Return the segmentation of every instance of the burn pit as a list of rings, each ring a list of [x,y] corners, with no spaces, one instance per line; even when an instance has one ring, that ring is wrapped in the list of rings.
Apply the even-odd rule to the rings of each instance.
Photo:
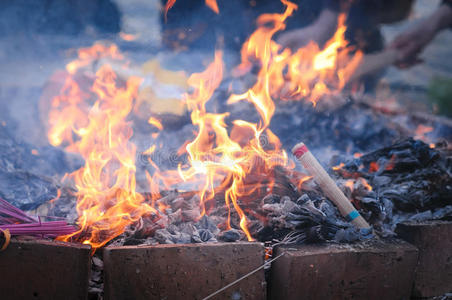
[[[285,13],[258,18],[258,27],[243,49],[255,46],[253,54],[243,54],[240,65],[224,63],[228,51],[211,53],[203,71],[192,72],[190,77],[184,73],[169,71],[154,62],[141,68],[114,44],[100,43],[78,50],[78,58],[66,65],[66,70],[53,75],[44,89],[39,104],[39,111],[50,145],[39,147],[20,140],[8,123],[1,127],[2,163],[0,197],[31,214],[62,217],[78,226],[79,230],[57,239],[88,244],[96,248],[110,246],[252,241],[295,244],[326,242],[349,243],[368,240],[377,236],[393,238],[396,225],[405,221],[450,220],[452,213],[451,191],[450,120],[388,109],[356,91],[356,85],[348,82],[358,68],[363,54],[344,47],[343,15],[339,15],[337,32],[325,47],[308,46],[295,53],[277,48],[273,35],[284,28],[284,22],[296,8],[289,2],[283,2]],[[375,231],[361,230],[346,221],[305,169],[298,167],[289,149],[299,141],[304,141],[333,176],[336,183]],[[171,107],[158,107],[161,94]],[[288,73],[291,66],[299,66],[303,73]],[[98,275],[103,264],[97,261],[93,274]],[[301,57],[310,63],[306,67],[297,60]],[[173,99],[178,97],[186,99],[184,105]],[[99,279],[92,282],[93,289],[100,283]],[[278,66],[278,58],[285,62]]]

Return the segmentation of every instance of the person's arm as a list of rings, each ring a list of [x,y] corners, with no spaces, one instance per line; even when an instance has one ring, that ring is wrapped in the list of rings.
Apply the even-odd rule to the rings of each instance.
[[[337,24],[338,11],[327,8],[322,10],[318,18],[310,25],[306,27],[292,30],[282,33],[276,41],[285,48],[289,47],[295,50],[306,45],[311,41],[313,41],[320,45],[324,44],[334,33],[336,28]]]
[[[442,5],[437,8],[434,13],[414,26],[399,35],[393,40],[389,46],[389,48],[397,49],[398,53],[398,58],[396,64],[400,67],[405,67],[413,65],[420,61],[418,56],[422,51],[436,35],[437,33],[446,28],[452,26],[452,1],[444,1]]]

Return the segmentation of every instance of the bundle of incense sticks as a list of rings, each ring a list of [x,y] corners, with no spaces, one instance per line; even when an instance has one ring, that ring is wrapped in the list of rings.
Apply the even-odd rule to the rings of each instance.
[[[11,235],[31,235],[54,238],[55,237],[72,233],[77,230],[75,226],[69,225],[65,220],[49,221],[41,221],[41,217],[31,217],[21,210],[12,205],[6,201],[0,198],[0,230],[4,231],[8,230]]]
[[[314,180],[320,187],[325,194],[338,208],[341,214],[349,221],[360,228],[370,228],[369,224],[365,220],[354,207],[350,201],[346,197],[333,180],[305,145],[304,143],[298,143],[292,150],[292,152],[297,159],[309,173],[313,176]]]

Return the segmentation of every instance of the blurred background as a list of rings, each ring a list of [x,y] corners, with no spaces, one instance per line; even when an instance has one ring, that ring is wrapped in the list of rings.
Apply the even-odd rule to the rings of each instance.
[[[281,12],[283,7],[279,1],[274,1],[269,5],[256,5],[256,2],[231,1],[228,5],[219,0],[221,18],[204,5],[204,1],[188,1],[178,0],[168,14],[168,20],[165,24],[162,11],[164,3],[157,0],[87,0],[81,1],[39,0],[3,0],[0,4],[0,118],[14,128],[16,133],[33,143],[42,143],[42,136],[36,132],[40,122],[36,109],[43,87],[52,74],[76,56],[76,49],[91,46],[95,41],[106,40],[117,44],[122,52],[137,63],[143,63],[154,57],[158,57],[167,69],[184,69],[189,73],[203,69],[203,57],[211,58],[219,35],[225,36],[226,47],[233,50],[232,60],[238,61],[238,48],[255,28],[255,19],[261,12]],[[452,30],[444,30],[429,45],[421,56],[425,62],[403,71],[391,66],[380,76],[373,93],[385,98],[394,98],[409,110],[428,111],[448,116],[452,115],[452,61],[451,56]],[[416,0],[406,19],[378,27],[383,41],[388,41],[423,17],[429,15],[439,4],[440,0]],[[290,19],[289,28],[301,24],[309,24],[319,9],[308,1],[298,9],[300,16]]]

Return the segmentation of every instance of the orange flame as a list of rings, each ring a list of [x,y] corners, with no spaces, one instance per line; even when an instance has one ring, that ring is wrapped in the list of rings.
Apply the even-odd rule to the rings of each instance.
[[[73,61],[66,66],[66,70],[71,74],[75,74],[76,71],[80,68],[86,66],[90,64],[94,61],[102,58],[107,57],[120,60],[124,59],[123,55],[119,51],[118,47],[114,44],[107,46],[101,43],[97,43],[91,47],[78,49],[78,53],[79,59]]]
[[[379,167],[380,168],[378,163],[376,162],[371,162],[369,165],[369,172],[372,173],[379,171]]]
[[[429,139],[428,138],[426,135],[434,130],[434,128],[430,126],[425,126],[427,125],[419,124],[415,131],[415,135],[414,139],[418,139],[424,141],[424,142],[428,142]]]
[[[353,154],[354,159],[355,158],[359,158],[363,156],[363,154],[359,152],[357,152]]]
[[[219,14],[219,10],[218,5],[216,0],[205,0],[205,4],[213,11],[217,14]],[[167,14],[169,10],[173,7],[176,1],[177,0],[168,0],[165,5],[163,11],[164,9],[164,15],[165,23],[167,20]]]
[[[54,99],[50,116],[49,140],[55,145],[67,143],[67,149],[78,153],[85,159],[85,166],[71,174],[77,189],[77,211],[79,215],[78,223],[81,230],[68,236],[60,237],[61,240],[67,240],[75,236],[84,243],[90,244],[95,248],[101,247],[111,239],[122,233],[129,224],[136,221],[145,214],[158,213],[155,209],[144,203],[144,197],[135,191],[136,182],[135,177],[135,147],[129,140],[132,134],[132,130],[126,118],[132,109],[133,105],[141,79],[136,77],[131,77],[125,82],[120,81],[109,65],[104,65],[96,72],[90,93],[86,94],[81,93],[77,83],[70,76],[63,89],[62,94]],[[94,55],[94,57],[111,55],[111,52],[101,53],[99,49],[112,49],[96,45],[91,49],[85,49],[79,52],[79,59],[68,65],[78,67],[68,69],[74,72],[92,58],[88,55]],[[87,99],[91,97],[95,99],[93,105],[88,105]]]
[[[351,180],[347,180],[345,183],[345,186],[349,188],[352,193],[353,193],[354,189],[354,180],[350,179]]]
[[[205,0],[205,4],[213,11],[217,14],[219,14],[219,10],[218,5],[216,0]]]
[[[223,191],[226,205],[228,209],[227,228],[231,228],[233,209],[238,215],[239,225],[249,240],[253,240],[248,226],[249,221],[242,206],[246,203],[246,198],[256,192],[257,183],[247,181],[254,174],[269,174],[275,166],[293,167],[278,138],[269,128],[275,109],[274,97],[289,99],[300,99],[305,97],[315,104],[323,95],[336,92],[343,88],[349,75],[361,57],[359,52],[350,58],[350,51],[344,38],[345,26],[345,15],[339,15],[337,32],[322,50],[314,42],[292,54],[290,49],[284,49],[272,39],[275,33],[285,29],[285,22],[298,6],[286,0],[281,0],[286,7],[282,14],[264,14],[257,19],[258,27],[243,46],[241,52],[242,60],[237,72],[246,72],[255,61],[259,63],[260,69],[256,83],[244,94],[230,96],[227,103],[231,105],[245,100],[254,106],[260,117],[257,123],[241,120],[230,120],[232,129],[228,130],[228,113],[207,112],[206,105],[222,81],[224,69],[221,51],[216,51],[214,60],[203,72],[192,74],[187,81],[193,92],[185,95],[186,104],[191,113],[191,120],[197,131],[193,140],[185,142],[184,147],[177,152],[188,154],[188,164],[178,166],[177,170],[162,171],[150,158],[149,162],[155,170],[153,174],[146,173],[152,198],[151,204],[145,202],[144,196],[136,192],[135,165],[136,146],[130,141],[133,132],[127,117],[133,110],[134,102],[141,79],[135,76],[121,81],[110,66],[104,65],[97,70],[90,91],[80,87],[77,76],[80,70],[103,58],[118,60],[124,59],[117,47],[99,44],[79,50],[79,58],[67,65],[68,77],[60,95],[54,98],[49,116],[48,138],[51,144],[65,146],[67,150],[79,153],[85,160],[85,166],[71,174],[77,189],[77,206],[79,231],[69,236],[59,237],[64,240],[74,237],[97,248],[123,232],[127,226],[145,215],[158,215],[168,207],[158,201],[162,189],[169,189],[183,181],[195,185],[199,196],[200,216],[208,213],[217,191]],[[155,138],[164,127],[158,119],[150,117],[147,122],[159,130],[150,136]],[[206,4],[218,14],[217,2],[206,0]],[[165,15],[174,4],[176,0],[169,0],[165,6]],[[267,187],[274,188],[274,180],[265,175]],[[142,154],[151,155],[155,150],[157,145],[152,145]],[[300,178],[299,186],[311,178]]]
[[[241,120],[232,121],[236,131],[251,132],[246,141],[235,141],[230,137],[226,127],[225,119],[229,114],[218,114],[206,112],[205,105],[221,82],[223,72],[222,51],[216,51],[215,60],[204,72],[192,75],[189,79],[189,85],[193,87],[194,92],[186,96],[187,105],[192,112],[191,116],[193,124],[197,125],[199,129],[197,136],[193,142],[189,143],[186,147],[189,158],[190,168],[184,170],[180,169],[180,175],[185,180],[192,180],[201,175],[205,178],[200,187],[201,191],[200,195],[202,214],[206,213],[205,203],[214,197],[215,193],[214,187],[219,184],[225,192],[225,201],[229,211],[227,223],[227,227],[231,229],[231,204],[239,216],[240,220],[240,226],[249,240],[253,240],[247,226],[248,221],[244,212],[238,204],[239,199],[243,196],[251,194],[255,189],[246,185],[244,181],[247,175],[253,172],[256,167],[268,168],[278,163],[287,161],[286,153],[280,153],[281,161],[274,161],[277,156],[263,149],[260,137],[269,123],[269,118],[272,112],[273,102],[266,96],[265,91],[260,91],[255,88],[247,93],[251,98],[247,99],[255,104],[263,120],[261,126]],[[270,140],[276,142],[277,138],[267,130]],[[263,164],[256,163],[258,159],[262,160]],[[243,147],[240,142],[244,143]]]
[[[364,178],[360,177],[360,181],[363,186],[369,191],[372,191],[372,187]]]
[[[335,166],[334,166],[331,168],[335,171],[337,171],[341,169],[345,166],[345,164],[341,162],[339,165]]]
[[[167,21],[167,14],[170,8],[171,9],[173,7],[176,1],[177,0],[168,0],[166,4],[165,3],[164,12],[164,17],[166,23]]]
[[[297,100],[305,98],[315,104],[323,96],[336,93],[342,90],[362,59],[362,54],[359,50],[352,55],[353,49],[347,45],[344,35],[346,28],[345,23],[346,15],[341,13],[338,18],[338,28],[333,37],[328,41],[323,49],[313,42],[293,53],[290,49],[284,49],[270,38],[277,32],[285,28],[285,21],[297,7],[294,3],[281,0],[288,7],[283,15],[272,14],[259,16],[258,23],[259,27],[250,37],[241,49],[242,63],[235,69],[235,74],[240,75],[250,70],[253,61],[257,60],[261,62],[267,58],[267,74],[270,79],[269,91],[272,96],[287,100]],[[267,23],[274,24],[269,27]]]
[[[139,36],[138,34],[130,34],[122,32],[119,33],[120,38],[126,41],[132,41],[136,40]]]
[[[148,119],[148,123],[154,126],[160,130],[163,130],[163,126],[159,120],[153,117],[151,117]]]

